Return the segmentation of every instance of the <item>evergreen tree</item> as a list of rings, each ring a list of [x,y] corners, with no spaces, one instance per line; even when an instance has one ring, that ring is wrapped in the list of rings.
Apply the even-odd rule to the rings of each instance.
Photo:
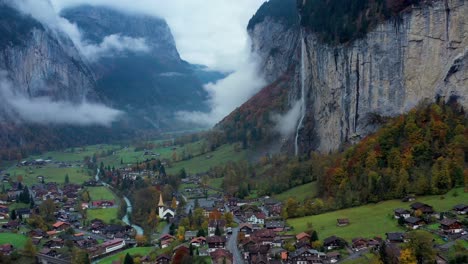
[[[134,261],[132,257],[127,253],[124,260],[123,264],[134,264]]]
[[[69,175],[67,174],[66,173],[64,183],[67,184],[69,184]]]
[[[318,234],[314,229],[311,235],[310,241],[313,242],[317,241],[319,240],[318,235]]]
[[[218,224],[217,225],[215,231],[215,236],[221,236],[222,234]]]
[[[30,202],[30,209],[33,209],[35,205],[34,199],[31,197]]]
[[[17,218],[16,210],[12,210],[12,211],[10,216],[11,220],[16,220]]]
[[[202,227],[201,229],[199,229],[197,233],[197,237],[205,237],[206,236],[205,231]]]

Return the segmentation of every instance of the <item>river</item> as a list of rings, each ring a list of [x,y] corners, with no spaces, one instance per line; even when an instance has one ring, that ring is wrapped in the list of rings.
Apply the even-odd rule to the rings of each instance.
[[[139,226],[131,223],[130,218],[133,208],[132,207],[131,201],[125,196],[123,198],[125,202],[127,207],[125,216],[122,219],[122,221],[128,225],[132,226],[136,231],[137,233],[137,235],[143,235],[144,233],[143,229]],[[100,180],[99,175],[99,173],[100,171],[98,167],[97,172],[95,177],[96,181],[102,182],[101,183],[112,191],[110,188],[110,186],[106,183]]]

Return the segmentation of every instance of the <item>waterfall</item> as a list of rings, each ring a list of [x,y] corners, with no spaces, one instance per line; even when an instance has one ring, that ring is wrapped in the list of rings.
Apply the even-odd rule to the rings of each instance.
[[[299,148],[298,144],[299,136],[299,131],[302,127],[304,118],[306,114],[305,88],[305,81],[306,77],[305,68],[306,46],[303,34],[303,32],[301,29],[301,74],[300,72],[301,78],[301,90],[300,109],[301,115],[298,124],[297,124],[295,140],[295,155],[297,156],[299,153]]]

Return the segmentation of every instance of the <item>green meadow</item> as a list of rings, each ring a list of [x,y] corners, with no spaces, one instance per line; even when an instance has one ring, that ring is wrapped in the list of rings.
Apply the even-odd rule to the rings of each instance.
[[[287,221],[290,226],[294,227],[293,233],[301,232],[309,229],[313,229],[317,231],[320,239],[323,239],[332,235],[336,235],[349,241],[353,238],[358,237],[365,237],[370,238],[376,236],[384,236],[386,232],[390,232],[404,230],[398,224],[396,219],[392,216],[394,208],[409,208],[410,203],[401,202],[400,200],[390,200],[374,204],[370,204],[362,206],[340,210],[323,214],[292,219]],[[463,188],[457,188],[442,196],[438,195],[417,197],[416,201],[426,203],[434,207],[437,212],[450,210],[454,205],[468,201],[468,193],[463,192]],[[338,218],[348,218],[350,221],[350,225],[343,227],[338,227],[336,224]]]

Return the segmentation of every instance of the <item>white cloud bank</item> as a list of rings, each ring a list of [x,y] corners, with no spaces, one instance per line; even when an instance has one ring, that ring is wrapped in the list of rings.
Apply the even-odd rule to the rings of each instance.
[[[49,0],[15,0],[11,4],[22,12],[30,15],[53,30],[62,32],[68,35],[80,52],[90,61],[95,61],[102,57],[112,56],[123,51],[144,52],[150,51],[150,49],[146,43],[144,38],[134,38],[117,34],[107,36],[98,44],[93,44],[82,38],[82,34],[76,24],[70,22],[66,19],[60,16]]]
[[[197,112],[178,112],[177,117],[181,120],[207,126],[212,126],[221,120],[257,92],[265,85],[265,81],[261,78],[258,77],[258,72],[257,65],[253,59],[244,64],[243,68],[240,69],[229,75],[224,79],[218,81],[218,82],[205,85],[205,89],[209,94],[210,99],[208,100],[211,110],[209,113]]]
[[[16,120],[30,123],[51,124],[95,125],[110,126],[112,122],[118,119],[122,114],[122,112],[105,106],[100,104],[91,103],[84,101],[78,104],[74,104],[66,101],[54,101],[47,97],[28,98],[24,95],[16,93],[11,82],[7,80],[5,71],[0,71],[0,92],[1,104],[5,111],[15,116]]]
[[[272,120],[276,123],[275,130],[278,131],[283,137],[287,138],[292,135],[296,132],[301,112],[301,102],[299,99],[292,107],[289,111],[282,115],[277,114],[272,116]]]

